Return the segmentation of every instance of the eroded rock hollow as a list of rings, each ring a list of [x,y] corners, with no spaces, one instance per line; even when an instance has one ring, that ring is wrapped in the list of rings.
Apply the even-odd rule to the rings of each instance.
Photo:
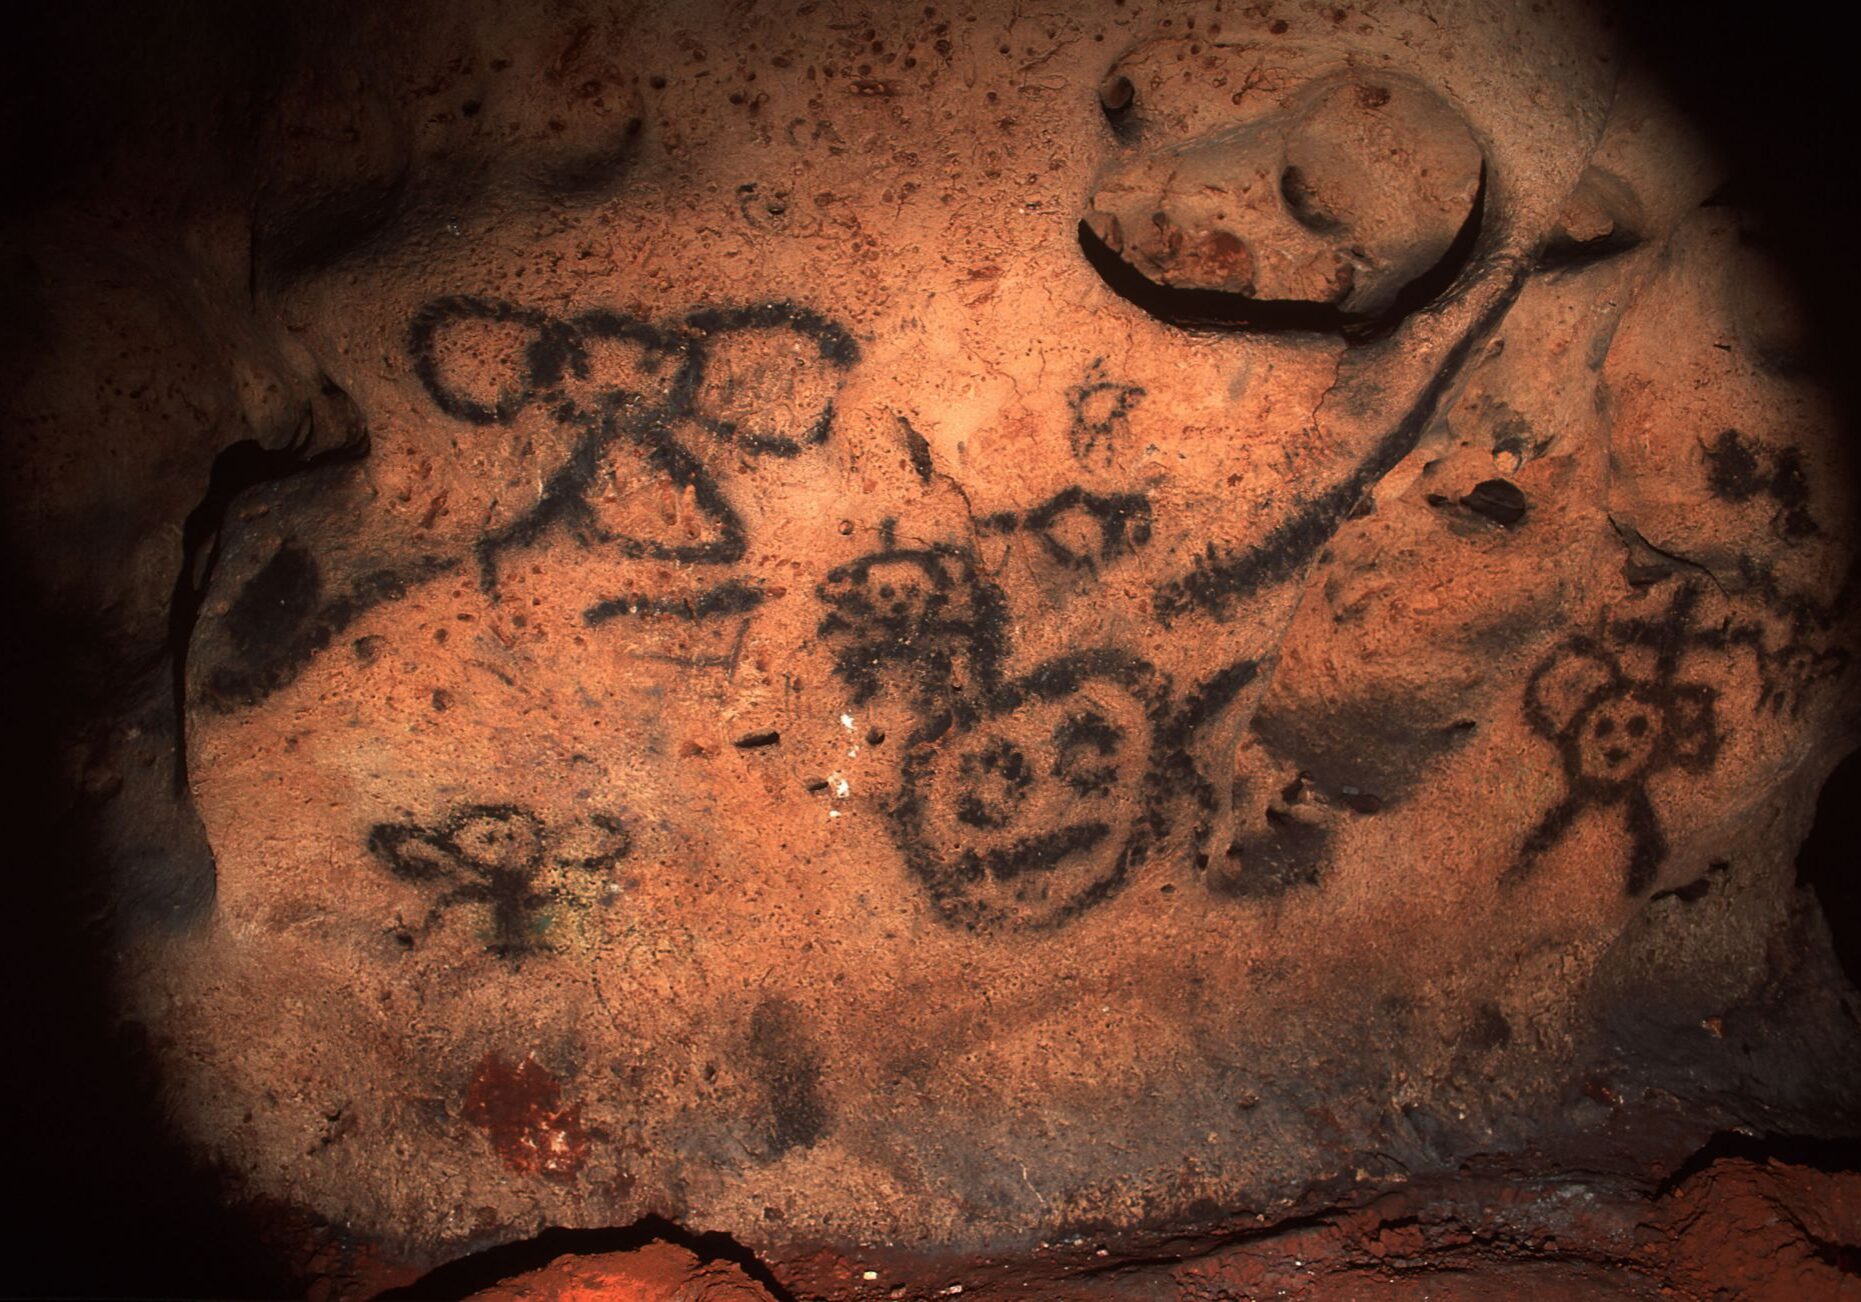
[[[1242,1296],[1313,1283],[1287,1262],[1331,1261],[1338,1295],[1500,1245],[1511,1287],[1710,1288],[1729,1271],[1674,1263],[1690,1226],[1655,1186],[1796,1208],[1802,1297],[1853,1272],[1857,1193],[1812,1144],[1857,1134],[1855,1000],[1796,864],[1825,777],[1856,743],[1853,435],[1762,217],[1613,27],[1579,4],[821,3],[362,7],[280,21],[266,61],[171,154],[127,150],[13,220],[38,325],[18,333],[8,439],[17,553],[34,591],[86,631],[80,670],[103,682],[61,765],[106,875],[115,1005],[141,1037],[164,1119],[228,1192],[321,1245],[308,1275],[359,1292],[552,1229],[727,1236],[745,1267],[691,1264],[723,1296]],[[1762,1151],[1683,1165],[1725,1133],[1788,1136],[1824,1191],[1769,1184]],[[625,1275],[686,1268],[669,1247]]]

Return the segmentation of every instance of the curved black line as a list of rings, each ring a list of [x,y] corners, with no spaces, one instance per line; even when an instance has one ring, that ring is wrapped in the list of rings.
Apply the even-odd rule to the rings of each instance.
[[[1624,798],[1625,823],[1631,840],[1631,849],[1624,890],[1625,895],[1637,896],[1648,890],[1669,853],[1669,845],[1645,787],[1638,783]]]
[[[505,424],[535,396],[538,388],[552,382],[559,375],[568,341],[545,313],[499,300],[465,296],[450,296],[433,299],[416,312],[409,325],[406,346],[416,373],[434,404],[447,414],[474,425]],[[441,379],[434,347],[440,329],[453,322],[476,320],[520,324],[536,333],[526,351],[527,372],[521,391],[501,394],[495,406],[491,407],[450,391]]]
[[[1562,840],[1577,816],[1589,804],[1574,795],[1569,795],[1545,813],[1527,835],[1514,862],[1501,876],[1500,886],[1512,886],[1526,879],[1536,871],[1541,857]]]
[[[1166,627],[1178,616],[1198,612],[1225,619],[1235,602],[1251,595],[1263,587],[1290,578],[1321,549],[1362,496],[1412,450],[1468,356],[1512,306],[1523,286],[1527,269],[1516,269],[1507,287],[1452,347],[1407,413],[1345,479],[1306,503],[1293,517],[1276,526],[1258,543],[1244,551],[1221,553],[1211,544],[1186,575],[1159,583],[1152,601],[1155,614]]]
[[[665,560],[693,564],[729,564],[741,559],[746,549],[746,532],[741,519],[703,463],[676,441],[665,413],[610,412],[581,436],[565,463],[550,477],[535,505],[515,520],[481,538],[473,547],[479,562],[481,590],[492,592],[498,584],[498,558],[505,552],[532,545],[553,526],[561,525],[584,540],[614,545],[628,558]],[[622,438],[643,451],[646,463],[681,489],[689,488],[700,511],[718,526],[719,538],[694,544],[668,544],[599,528],[586,496],[600,470],[602,454]]]
[[[1082,255],[1112,291],[1155,319],[1170,326],[1234,331],[1336,335],[1356,346],[1388,335],[1403,319],[1444,295],[1456,282],[1472,258],[1484,226],[1488,187],[1487,171],[1483,164],[1469,211],[1452,240],[1434,264],[1399,289],[1388,307],[1377,313],[1351,313],[1332,304],[1295,300],[1260,299],[1232,291],[1175,287],[1152,281],[1109,247],[1082,219],[1077,228]]]
[[[706,308],[688,314],[685,323],[690,332],[694,369],[701,369],[709,359],[710,336],[731,331],[751,329],[789,329],[814,341],[820,357],[842,371],[850,369],[860,358],[859,344],[847,330],[827,316],[808,308],[788,302],[770,302],[735,308]],[[835,403],[828,401],[818,417],[798,438],[785,435],[745,434],[734,422],[713,420],[696,416],[689,401],[695,393],[695,383],[680,410],[712,434],[733,441],[750,452],[788,458],[798,456],[806,446],[818,445],[826,441],[835,417]]]

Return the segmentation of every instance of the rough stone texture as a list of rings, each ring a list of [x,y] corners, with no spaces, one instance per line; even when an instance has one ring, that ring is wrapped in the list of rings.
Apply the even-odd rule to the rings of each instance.
[[[952,1261],[1089,1235],[1118,1251],[1307,1215],[1492,1153],[1627,1176],[1670,1168],[1715,1130],[1853,1131],[1854,1009],[1791,868],[1822,778],[1853,740],[1853,508],[1845,434],[1749,218],[1719,202],[1708,156],[1576,5],[865,8],[820,5],[372,9],[305,42],[264,98],[253,194],[210,175],[149,211],[140,252],[111,263],[107,206],[52,206],[21,221],[47,317],[6,443],[30,572],[141,669],[68,763],[116,851],[124,980],[181,1129],[249,1195],[308,1210],[418,1266],[551,1227],[618,1226],[652,1215],[728,1234],[786,1268],[888,1242]]]
[[[787,1279],[793,1296],[868,1299],[1053,1297],[1108,1302],[1166,1297],[1217,1302],[1239,1298],[1475,1300],[1498,1297],[1557,1302],[1574,1297],[1617,1299],[1848,1298],[1860,1295],[1861,1181],[1853,1173],[1727,1154],[1699,1166],[1648,1198],[1619,1182],[1464,1174],[1450,1181],[1400,1188],[1352,1207],[1196,1247],[1179,1244],[1141,1260],[1116,1260],[1084,1239],[1045,1244],[1025,1258],[944,1263],[942,1271],[881,1253],[798,1265]],[[477,1293],[473,1297],[698,1299],[714,1295],[757,1300],[768,1296],[726,1262],[702,1266],[691,1253],[657,1242],[639,1250],[563,1257]],[[411,1286],[409,1296],[455,1296],[437,1274]]]
[[[471,1295],[486,1302],[579,1302],[769,1302],[769,1294],[728,1262],[705,1264],[688,1251],[671,1244],[656,1243],[637,1250],[584,1257],[564,1257],[540,1269],[503,1282]]]
[[[1376,317],[1391,310],[1400,291],[1446,260],[1476,210],[1483,156],[1464,119],[1429,90],[1388,73],[1318,76],[1274,111],[1247,113],[1244,93],[1229,123],[1187,141],[1153,145],[1148,138],[1171,129],[1147,115],[1158,76],[1183,49],[1181,40],[1168,40],[1134,52],[1115,65],[1106,110],[1119,134],[1140,145],[1112,164],[1083,220],[1096,239],[1146,279],[1170,288],[1222,292],[1262,304],[1326,306],[1348,317]],[[1258,49],[1242,46],[1202,60],[1202,94],[1226,60],[1226,84],[1243,84],[1250,73],[1282,86],[1294,78],[1285,68],[1262,74]],[[1134,87],[1141,80],[1147,92],[1140,110]]]

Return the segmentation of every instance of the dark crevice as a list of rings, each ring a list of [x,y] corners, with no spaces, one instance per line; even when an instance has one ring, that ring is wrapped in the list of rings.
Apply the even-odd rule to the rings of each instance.
[[[1827,779],[1818,798],[1814,823],[1796,858],[1796,883],[1813,891],[1826,921],[1834,952],[1851,985],[1861,990],[1861,872],[1857,871],[1854,810],[1861,805],[1861,751],[1853,752],[1838,764]]]
[[[648,1215],[626,1226],[584,1229],[550,1227],[533,1237],[476,1252],[439,1266],[413,1283],[381,1294],[380,1299],[417,1299],[434,1302],[466,1298],[513,1277],[542,1268],[559,1257],[634,1252],[660,1240],[686,1249],[706,1265],[721,1262],[735,1265],[779,1302],[794,1302],[794,1296],[759,1257],[733,1237],[721,1231],[694,1232],[660,1215]]]
[[[1284,333],[1343,335],[1351,326],[1365,324],[1364,319],[1329,304],[1282,300],[1261,300],[1230,291],[1170,287],[1152,281],[1114,252],[1082,221],[1079,225],[1079,241],[1086,260],[1114,292],[1164,324],[1185,328],[1209,328]]]
[[[11,904],[23,925],[7,948],[6,980],[0,983],[0,1019],[8,1054],[6,1114],[21,1121],[9,1136],[8,1157],[17,1185],[32,1190],[8,1216],[9,1248],[5,1295],[22,1297],[289,1297],[300,1289],[282,1256],[261,1238],[258,1220],[231,1202],[223,1174],[206,1163],[164,1108],[163,1068],[149,1032],[124,1010],[115,974],[120,938],[113,927],[117,882],[104,842],[108,796],[75,797],[62,776],[70,739],[118,704],[121,683],[77,650],[98,644],[98,633],[17,566],[0,570],[0,599],[10,616],[0,635],[0,668],[17,687],[0,704],[0,724],[14,749],[8,848],[22,869],[13,874]],[[99,1249],[98,1227],[108,1227],[108,1247]]]
[[[1632,586],[1645,587],[1657,583],[1675,573],[1694,573],[1706,579],[1723,592],[1725,587],[1709,567],[1680,553],[1664,549],[1648,540],[1632,526],[1618,521],[1612,515],[1607,518],[1625,548],[1624,576]]]
[[[1595,239],[1580,241],[1554,236],[1539,253],[1534,269],[1542,275],[1581,269],[1609,259],[1640,246],[1642,239],[1631,232],[1618,230]]]
[[[1716,881],[1728,871],[1730,866],[1727,861],[1712,861],[1705,873],[1686,883],[1670,889],[1658,891],[1650,896],[1650,901],[1673,898],[1685,904],[1691,904],[1705,898],[1711,891]]]
[[[1343,225],[1336,216],[1320,207],[1302,169],[1289,165],[1282,170],[1280,177],[1280,195],[1287,212],[1303,227],[1318,234],[1327,235],[1342,231]]]
[[[1308,1231],[1329,1229],[1358,1208],[1356,1203],[1346,1200],[1327,1208],[1259,1225],[1218,1233],[1201,1241],[1185,1242],[1179,1251],[1153,1251],[1145,1255],[1124,1257],[1100,1263],[1093,1263],[1068,1273],[1067,1278],[1091,1279],[1146,1269],[1170,1269],[1211,1258],[1236,1247],[1292,1237]]]
[[[1815,1259],[1845,1275],[1861,1277],[1861,1250],[1851,1245],[1836,1243],[1819,1238],[1804,1231],[1804,1237],[1812,1245]]]
[[[314,418],[308,410],[289,440],[282,447],[270,448],[253,439],[239,440],[220,451],[212,462],[207,490],[183,523],[182,557],[169,608],[168,634],[175,733],[174,788],[179,793],[187,790],[187,679],[189,646],[221,555],[224,521],[233,501],[251,488],[335,464],[356,461],[368,454],[371,440],[358,419],[344,442],[314,454],[307,451],[315,442]],[[340,389],[326,381],[323,396],[349,402]]]
[[[1654,1191],[1654,1200],[1666,1198],[1687,1181],[1722,1160],[1743,1160],[1759,1165],[1774,1162],[1807,1168],[1826,1174],[1861,1171],[1861,1138],[1832,1139],[1813,1136],[1786,1134],[1757,1135],[1725,1130],[1715,1135],[1663,1180]]]
[[[1134,144],[1140,133],[1141,123],[1134,104],[1134,86],[1128,78],[1122,75],[1115,75],[1106,79],[1099,88],[1098,97],[1108,128],[1119,142],[1127,146]]]
[[[1405,318],[1445,295],[1471,261],[1484,227],[1488,194],[1488,175],[1483,163],[1468,215],[1454,239],[1435,265],[1400,289],[1391,306],[1365,329],[1348,335],[1353,342],[1367,342],[1386,335]]]
[[[1170,287],[1151,280],[1114,252],[1083,220],[1078,226],[1078,238],[1084,257],[1112,291],[1161,322],[1176,327],[1292,334],[1338,335],[1353,344],[1368,343],[1388,335],[1403,319],[1444,295],[1468,265],[1483,229],[1487,192],[1487,175],[1483,167],[1469,214],[1450,245],[1435,265],[1400,289],[1388,308],[1377,314],[1349,313],[1332,304],[1301,301],[1259,299],[1231,291]]]

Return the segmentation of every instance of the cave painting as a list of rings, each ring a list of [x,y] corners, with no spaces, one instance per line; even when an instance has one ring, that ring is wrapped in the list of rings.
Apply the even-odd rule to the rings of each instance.
[[[1643,679],[1628,676],[1617,657],[1589,637],[1573,637],[1536,668],[1527,687],[1525,709],[1532,728],[1557,747],[1567,786],[1565,796],[1528,833],[1514,875],[1524,875],[1565,834],[1573,820],[1588,807],[1619,807],[1631,845],[1624,887],[1632,895],[1648,890],[1669,848],[1647,791],[1647,779],[1668,769],[1699,773],[1711,765],[1718,747],[1713,687],[1677,679],[1679,656],[1685,647],[1695,592],[1679,586],[1668,609],[1656,620],[1619,621],[1610,630],[1617,642],[1651,647],[1655,653],[1653,672]]]
[[[1167,674],[1117,648],[1077,651],[1039,665],[1017,682],[1003,676],[1013,621],[1005,594],[977,573],[974,556],[956,544],[901,548],[888,520],[882,549],[830,572],[817,591],[826,610],[816,634],[835,650],[835,669],[859,705],[890,688],[906,696],[919,723],[907,739],[893,823],[900,847],[941,919],[973,928],[1051,927],[1114,895],[1167,823],[1171,777],[1183,780],[1178,794],[1207,805],[1209,784],[1185,749],[1200,724],[1253,678],[1255,664],[1239,661],[1178,703]],[[1029,531],[1060,564],[1090,567],[1149,538],[1148,510],[1141,495],[1099,498],[1071,488],[1020,517],[1002,513],[983,521],[994,532]],[[1049,532],[1057,518],[1076,509],[1090,524],[1087,544],[1074,551]]]
[[[548,865],[599,880],[630,853],[631,838],[620,818],[597,812],[580,826],[552,833],[534,813],[514,805],[469,805],[452,811],[435,824],[404,822],[378,824],[368,835],[368,848],[387,872],[402,880],[428,888],[433,897],[427,927],[455,905],[480,905],[484,914],[487,953],[506,960],[549,951],[547,907],[562,893],[539,882]]]
[[[432,1251],[663,1214],[767,1243],[1033,1243],[1069,1225],[1167,1225],[1201,1207],[1286,1207],[1333,1172],[1368,1188],[1584,1127],[1595,1007],[1648,954],[1727,1007],[1770,978],[1746,901],[1777,896],[1816,781],[1842,739],[1853,600],[1841,430],[1802,373],[1769,366],[1719,279],[1757,246],[1610,46],[1556,5],[1430,23],[1412,7],[1243,13],[1130,4],[1042,16],[846,18],[835,5],[632,16],[628,30],[541,59],[577,67],[513,106],[615,77],[581,62],[625,49],[643,124],[607,188],[569,194],[504,172],[483,194],[428,194],[385,229],[280,290],[279,319],[367,420],[368,454],[255,488],[235,504],[191,642],[189,771],[218,884],[198,964],[149,962],[149,1021],[178,1044],[177,1114],[262,1190]],[[338,1104],[407,1153],[300,1143]],[[1725,916],[1665,902],[1729,858]],[[435,100],[429,127],[491,149],[498,98],[465,127]],[[232,1020],[256,1030],[237,1054],[202,1029]],[[1684,1075],[1654,1062],[1633,1083],[1654,1095]],[[1724,1010],[1686,1005],[1675,1044]],[[578,129],[552,110],[526,149]],[[308,1028],[269,1015],[291,998]]]
[[[1068,392],[1068,403],[1073,415],[1068,435],[1074,458],[1087,463],[1096,455],[1109,463],[1120,440],[1128,434],[1128,415],[1147,394],[1141,386],[1122,384],[1106,378],[1103,358],[1096,358],[1082,381]]]
[[[1836,622],[1834,610],[1813,600],[1782,595],[1762,574],[1752,575],[1762,617],[1705,621],[1697,611],[1702,593],[1696,583],[1671,579],[1664,609],[1654,615],[1607,615],[1602,638],[1576,634],[1536,666],[1526,687],[1524,712],[1531,729],[1557,748],[1566,793],[1531,829],[1505,879],[1511,883],[1528,876],[1587,808],[1619,808],[1629,848],[1623,888],[1632,896],[1648,890],[1668,855],[1668,840],[1648,793],[1648,780],[1667,770],[1698,775],[1711,770],[1721,747],[1719,688],[1680,677],[1683,658],[1699,652],[1720,659],[1748,655],[1757,687],[1754,711],[1760,716],[1799,711],[1818,686],[1841,676],[1849,654],[1819,634]],[[1754,492],[1744,474],[1750,458],[1729,430],[1708,451],[1714,495],[1744,501]],[[1788,489],[1775,517],[1780,537],[1799,536],[1807,530],[1789,524],[1805,495]],[[1636,650],[1651,662],[1643,673],[1625,671],[1620,653]],[[1728,461],[1740,469],[1737,492],[1725,489]]]
[[[591,311],[563,321],[500,301],[444,297],[424,307],[409,328],[408,349],[424,386],[442,412],[478,425],[507,424],[532,401],[579,434],[566,461],[550,475],[536,504],[521,517],[480,539],[475,551],[486,590],[496,590],[499,560],[556,530],[583,547],[609,546],[628,557],[724,567],[741,558],[745,544],[742,522],[703,463],[680,441],[683,422],[759,455],[793,457],[828,438],[834,415],[833,388],[858,358],[858,346],[841,326],[806,308],[779,303],[691,312],[677,327],[660,327],[612,311]],[[474,331],[515,333],[512,380],[475,396],[452,388],[437,350],[448,330]],[[623,514],[629,497],[655,481],[691,494],[703,523],[694,537],[642,536]],[[681,613],[687,618],[742,612],[761,602],[760,593],[740,583],[725,581],[677,606],[620,595],[588,608],[591,624],[625,613]]]
[[[972,539],[901,546],[893,519],[880,523],[881,548],[830,570],[816,591],[827,612],[815,630],[856,706],[896,689],[917,719],[902,747],[890,820],[898,847],[940,919],[976,928],[1055,925],[1115,893],[1184,800],[1202,810],[1194,841],[1205,864],[1214,780],[1184,748],[1198,727],[1178,712],[1226,702],[1255,676],[1256,659],[1239,659],[1177,705],[1170,674],[1122,647],[1071,651],[1012,678],[1013,601],[978,560],[979,538],[1028,537],[1053,564],[1091,576],[1151,543],[1159,526],[1149,493],[1073,485],[1031,506],[972,515]],[[737,567],[754,541],[696,439],[731,445],[752,457],[797,458],[828,442],[840,391],[862,352],[846,325],[789,301],[693,310],[668,323],[601,308],[562,317],[499,299],[453,295],[432,299],[411,318],[405,344],[415,375],[440,413],[473,426],[504,429],[534,407],[572,435],[532,506],[475,539],[470,555],[483,591],[497,598],[501,570],[537,548],[564,545],[714,573]],[[1225,127],[1160,150],[1143,145],[1137,89],[1120,73],[1099,87],[1105,114],[1130,156],[1102,174],[1080,231],[1087,257],[1110,286],[1157,316],[1265,330],[1333,330],[1372,339],[1441,293],[1478,233],[1486,184],[1482,157],[1439,97],[1398,77],[1321,78],[1239,133]],[[1525,879],[1586,808],[1620,808],[1628,840],[1627,891],[1644,892],[1669,852],[1646,782],[1663,771],[1702,772],[1716,749],[1713,688],[1674,680],[1681,647],[1748,645],[1766,666],[1764,702],[1774,708],[1841,666],[1840,652],[1792,643],[1776,651],[1752,628],[1690,633],[1691,589],[1684,589],[1660,627],[1621,620],[1612,635],[1659,649],[1649,677],[1631,677],[1604,643],[1573,636],[1533,670],[1524,705],[1529,726],[1557,748],[1566,792],[1531,828],[1505,880]],[[1238,604],[1298,572],[1418,437],[1432,389],[1321,487],[1291,500],[1289,515],[1239,546],[1190,539],[1190,569],[1154,581],[1149,614],[1165,629],[1194,614],[1228,623]],[[457,563],[441,556],[377,570],[327,599],[310,552],[287,538],[226,613],[236,659],[215,669],[207,692],[223,708],[260,701],[361,613]],[[497,955],[521,954],[543,899],[527,886],[537,863],[518,854],[529,815],[505,811],[505,862],[460,849],[460,826],[491,827],[501,806],[481,805],[430,830],[380,825],[368,846],[403,879],[458,878],[435,905],[488,904]],[[1703,450],[1711,493],[1727,503],[1769,499],[1780,539],[1815,533],[1800,456],[1727,430]],[[729,648],[672,662],[733,669],[765,587],[741,576],[718,577],[672,594],[618,590],[585,606],[583,623],[737,620]],[[1113,377],[1100,354],[1064,393],[1072,458],[1105,473],[1130,453],[1132,417],[1151,391]],[[1330,835],[1281,810],[1249,853],[1250,871],[1209,875],[1216,894],[1250,897],[1261,882],[1316,885]],[[1398,138],[1426,141],[1436,168],[1415,191],[1354,211],[1381,148]],[[1510,479],[1486,478],[1457,498],[1465,509],[1510,530],[1526,517],[1529,500]],[[1279,157],[1277,190],[1224,191],[1234,167],[1254,155]],[[913,472],[928,485],[937,469],[929,443],[905,415],[893,413]],[[1195,200],[1173,191],[1162,164],[1212,179]],[[293,630],[272,647],[245,623]],[[1617,238],[1588,252],[1599,258],[1633,243]],[[1489,318],[1513,300],[1516,281],[1487,309]]]

